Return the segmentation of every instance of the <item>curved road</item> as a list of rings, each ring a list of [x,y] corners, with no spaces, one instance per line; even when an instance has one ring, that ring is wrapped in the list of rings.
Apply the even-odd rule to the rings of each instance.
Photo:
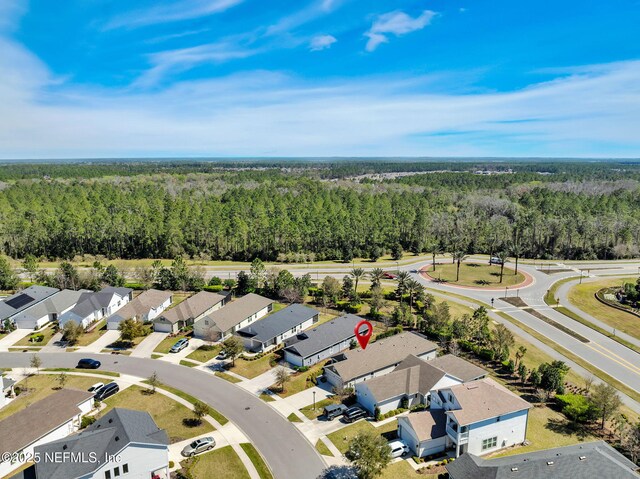
[[[156,370],[161,382],[181,390],[209,404],[237,425],[257,448],[268,463],[277,479],[314,479],[320,475],[326,465],[311,443],[285,418],[257,397],[226,381],[201,371],[157,360],[100,354],[62,353],[39,353],[44,368],[60,367],[73,368],[81,357],[91,357],[102,361],[102,369],[147,378]],[[20,368],[29,366],[31,354],[19,353],[0,353],[0,367]]]

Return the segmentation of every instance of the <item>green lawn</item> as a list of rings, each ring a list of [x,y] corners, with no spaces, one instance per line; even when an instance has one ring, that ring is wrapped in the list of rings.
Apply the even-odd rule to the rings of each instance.
[[[418,474],[406,461],[402,461],[391,464],[385,468],[377,479],[405,479],[409,478],[422,479],[428,479],[435,476]]]
[[[272,369],[270,365],[270,360],[276,356],[272,353],[266,355],[259,359],[250,361],[240,358],[235,359],[235,366],[231,367],[231,371],[248,379],[254,378]]]
[[[43,346],[47,344],[51,339],[55,333],[55,331],[52,325],[48,325],[40,330],[27,335],[14,344],[14,346]],[[30,342],[31,336],[40,335],[41,334],[44,336],[42,341],[38,342]]]
[[[162,384],[159,384],[158,387],[172,393],[181,398],[191,403],[191,404],[195,404],[198,400],[192,396],[180,390],[170,386]],[[209,405],[210,412],[210,416],[222,425],[228,423],[228,419]],[[148,384],[148,380],[144,380],[143,382]]]
[[[106,319],[99,322],[91,332],[86,332],[81,335],[80,336],[75,346],[87,346],[95,341],[103,334],[107,331],[106,324]]]
[[[477,263],[462,263],[460,267],[460,277],[456,283],[456,265],[449,263],[444,264],[438,265],[435,272],[429,268],[426,272],[432,277],[436,279],[440,279],[457,285],[479,287],[510,287],[522,283],[526,277],[519,272],[516,276],[514,270],[510,266],[505,266],[502,284],[499,281],[500,266]]]
[[[180,339],[184,337],[190,337],[185,334],[181,334],[171,337],[168,333],[166,338],[162,340],[154,350],[154,352],[168,354],[171,347]]]
[[[334,457],[333,453],[332,453],[322,440],[319,439],[316,443],[315,446],[316,450],[322,455],[332,457]]]
[[[290,381],[285,386],[285,391],[281,393],[280,388],[272,385],[271,390],[277,393],[281,397],[285,398],[298,393],[310,387],[314,387],[314,384],[306,379],[312,374],[316,373],[320,374],[326,361],[323,361],[315,365],[305,372],[296,372],[290,376]]]
[[[302,421],[295,413],[291,413],[287,418],[290,422],[297,423],[303,422]]]
[[[180,464],[188,471],[188,476],[192,479],[208,479],[212,478],[221,479],[251,479],[242,462],[231,446],[225,446],[184,461]]]
[[[0,409],[0,420],[5,418],[46,397],[56,392],[59,384],[56,380],[56,374],[38,374],[19,382],[15,385],[24,391],[28,387],[28,391],[23,392],[14,400],[4,407]],[[65,386],[68,389],[76,389],[85,391],[92,385],[98,382],[109,382],[102,378],[94,377],[84,377],[67,375],[67,380]]]
[[[238,378],[229,374],[222,372],[219,371],[215,372],[215,376],[217,376],[229,382],[234,383],[238,383],[242,380]]]
[[[272,396],[268,394],[263,393],[259,395],[259,398],[266,402],[274,402],[275,400]]]
[[[111,371],[101,370],[90,370],[78,368],[45,368],[40,371],[57,372],[73,372],[80,373],[88,375],[98,375],[114,377],[120,377],[120,373]]]
[[[300,410],[305,416],[311,420],[313,420],[323,414],[323,408],[331,404],[335,404],[339,401],[336,399],[327,398],[316,402],[316,410],[313,409],[313,404],[306,406]]]
[[[194,367],[198,366],[198,364],[191,361],[185,360],[180,360],[179,364],[188,367]]]
[[[159,392],[152,394],[146,389],[133,385],[104,401],[107,407],[100,415],[103,415],[114,407],[119,407],[149,412],[159,427],[165,429],[173,443],[193,437],[203,435],[216,429],[209,422],[203,421],[198,425],[192,426],[188,421],[194,418],[192,411],[185,406]]]
[[[273,476],[266,463],[255,447],[249,443],[241,443],[240,445],[241,447],[249,457],[251,461],[256,469],[261,479],[273,479]]]
[[[215,358],[218,354],[221,348],[220,345],[211,346],[207,345],[203,345],[188,355],[187,354],[187,359],[190,359],[205,363]]]
[[[623,279],[606,279],[594,282],[579,284],[572,287],[569,291],[568,297],[570,302],[575,306],[599,320],[614,328],[640,339],[640,317],[615,308],[602,303],[596,299],[595,293],[602,288],[620,286],[625,282],[631,282],[635,283],[636,279],[631,277]]]
[[[327,436],[343,455],[348,448],[349,442],[359,433],[365,431],[375,431],[382,435],[383,434],[397,429],[397,421],[391,421],[383,426],[377,428],[372,426],[370,422],[362,420],[331,433]]]

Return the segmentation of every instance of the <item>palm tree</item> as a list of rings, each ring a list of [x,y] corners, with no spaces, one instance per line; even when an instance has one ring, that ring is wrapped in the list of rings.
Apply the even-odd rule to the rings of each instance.
[[[437,270],[436,269],[436,255],[437,255],[442,253],[442,249],[439,243],[437,242],[433,242],[435,243],[430,244],[428,248],[428,252],[431,253],[432,257],[432,261],[433,271]]]
[[[363,268],[357,267],[359,268],[353,268],[350,273],[351,275],[354,279],[354,291],[356,297],[357,295],[358,283],[361,277],[362,278],[365,274],[365,272]]]
[[[410,313],[412,313],[412,307],[414,298],[420,291],[424,289],[422,285],[416,280],[411,278],[406,282],[405,289],[409,295],[410,307]]]
[[[400,271],[397,276],[398,284],[397,291],[399,298],[399,302],[402,303],[402,298],[407,288],[407,282],[411,279],[409,273],[406,271]]]
[[[370,271],[368,275],[371,280],[372,284],[370,288],[379,287],[384,276],[384,272],[383,269],[379,268],[374,268],[374,269]]]
[[[522,254],[523,253],[523,249],[520,245],[518,241],[517,240],[512,243],[510,250],[511,254],[515,259],[515,275],[517,275],[518,271],[518,264],[519,258]]]
[[[459,272],[461,263],[467,258],[466,252],[462,250],[457,250],[452,253],[453,257],[454,263],[456,263],[456,283],[459,279]]]
[[[498,282],[502,283],[503,279],[503,275],[504,267],[505,263],[508,258],[508,252],[504,250],[499,252],[495,255],[499,258],[501,264],[500,275],[500,281]]]

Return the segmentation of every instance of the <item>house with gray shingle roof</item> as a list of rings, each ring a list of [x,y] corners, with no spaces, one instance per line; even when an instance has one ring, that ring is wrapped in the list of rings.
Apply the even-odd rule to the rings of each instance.
[[[604,441],[591,442],[497,458],[484,459],[472,454],[464,454],[446,467],[451,479],[575,479],[589,479],[593,478],[604,479],[638,479],[638,466],[624,456]]]
[[[129,288],[107,287],[98,292],[83,292],[79,298],[75,306],[60,316],[58,319],[59,326],[63,327],[66,322],[73,321],[85,328],[95,322],[107,317],[127,304],[131,299],[133,290]]]
[[[294,366],[310,366],[350,348],[352,342],[355,338],[355,328],[362,318],[351,314],[347,314],[315,327],[301,332],[285,341],[284,360]]]
[[[169,291],[163,291],[150,289],[143,292],[107,318],[107,329],[113,330],[117,330],[121,322],[129,319],[133,319],[140,322],[144,322],[151,321],[157,317],[171,305],[173,293]]]
[[[35,305],[30,307],[14,316],[14,321],[18,329],[38,329],[50,322],[57,321],[58,317],[62,315],[73,308],[77,303],[82,294],[91,291],[83,290],[78,291],[66,289],[57,292]]]
[[[58,292],[60,289],[34,285],[18,292],[0,301],[0,323],[4,324],[5,320],[9,320],[15,324],[14,318],[21,312],[43,301]]]
[[[251,351],[260,352],[270,348],[284,343],[287,339],[292,337],[310,327],[319,320],[319,311],[299,304],[293,304],[263,319],[237,331],[236,333],[243,341],[246,348]]]
[[[221,308],[229,302],[230,295],[226,293],[222,294],[201,291],[186,299],[172,308],[165,311],[154,320],[154,330],[158,332],[165,332],[174,333],[187,326],[191,326],[201,318]]]
[[[114,408],[78,434],[39,446],[35,451],[39,454],[40,460],[35,466],[35,479],[115,479],[119,477],[134,477],[138,478],[169,477],[168,437],[166,431],[158,427],[148,412],[118,408]],[[97,458],[95,461],[89,460],[64,461],[55,459],[65,454],[69,457]]]

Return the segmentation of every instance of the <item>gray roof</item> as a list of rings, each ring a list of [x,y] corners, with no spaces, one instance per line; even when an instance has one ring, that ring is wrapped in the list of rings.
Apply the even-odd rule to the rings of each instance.
[[[78,405],[93,397],[92,393],[70,389],[62,389],[32,404],[0,421],[0,452],[16,452],[33,443],[42,437],[66,423],[81,412]]]
[[[355,315],[348,314],[322,324],[312,329],[309,329],[285,341],[285,351],[298,356],[305,358],[324,350],[334,345],[355,337],[355,327],[363,319]]]
[[[251,338],[257,341],[266,342],[310,319],[319,314],[317,310],[298,304],[293,304],[251,325],[236,331],[241,336]]]
[[[105,286],[107,287],[102,288],[101,292],[110,293],[115,293],[121,296],[122,297],[126,297],[131,295],[134,289],[123,287]]]
[[[13,318],[18,323],[25,321],[33,321],[52,314],[60,314],[64,311],[75,305],[84,292],[83,290],[77,291],[66,289],[56,293],[37,304],[23,311]]]
[[[470,454],[464,454],[454,461],[446,466],[452,479],[546,479],[550,478],[557,479],[638,479],[636,472],[638,467],[617,451],[603,441],[587,443],[492,459],[483,459]]]
[[[34,305],[59,291],[59,289],[35,285],[37,286],[31,286],[6,298],[0,302],[0,322]]]
[[[446,415],[443,409],[432,409],[424,411],[412,412],[404,417],[409,422],[419,441],[424,441],[443,437],[446,433]]]
[[[332,364],[326,367],[339,375],[343,382],[348,382],[367,374],[399,364],[404,359],[411,354],[418,356],[437,350],[437,345],[418,333],[406,332],[379,340],[371,344],[364,350],[360,349],[350,350],[343,354],[347,359]]]
[[[84,452],[86,457],[91,451],[95,453],[100,460],[107,455],[114,455],[130,443],[144,444],[168,447],[169,439],[165,430],[159,429],[148,412],[114,408],[83,431],[75,435],[39,446],[34,449],[44,458],[56,452],[80,453]],[[36,465],[37,476],[49,479],[70,479],[80,477],[90,473],[99,468],[101,464],[88,461],[69,461],[49,462],[43,460]]]
[[[487,375],[487,371],[480,367],[466,360],[451,354],[446,354],[430,361],[430,364],[444,371],[448,374],[464,382],[466,382],[485,377]]]
[[[12,386],[16,383],[16,381],[10,378],[4,376],[0,376],[0,392],[6,391]]]
[[[151,309],[157,308],[172,297],[173,293],[170,291],[163,291],[152,289],[150,289],[143,292],[108,318],[108,322],[117,322],[139,316],[143,316],[149,313]]]
[[[225,332],[237,325],[249,317],[255,314],[274,303],[274,301],[254,293],[250,293],[229,303],[223,308],[217,310],[211,313],[201,320],[207,318],[217,326],[220,331]]]
[[[82,320],[94,312],[108,307],[112,300],[114,295],[117,295],[124,298],[132,291],[130,288],[121,288],[107,287],[98,292],[92,292],[88,291],[82,293],[74,307],[59,318],[59,322],[61,325],[70,320]]]
[[[155,321],[164,320],[174,324],[180,321],[187,321],[196,319],[208,310],[226,299],[227,294],[221,294],[201,291],[186,299],[177,305],[161,314]]]

